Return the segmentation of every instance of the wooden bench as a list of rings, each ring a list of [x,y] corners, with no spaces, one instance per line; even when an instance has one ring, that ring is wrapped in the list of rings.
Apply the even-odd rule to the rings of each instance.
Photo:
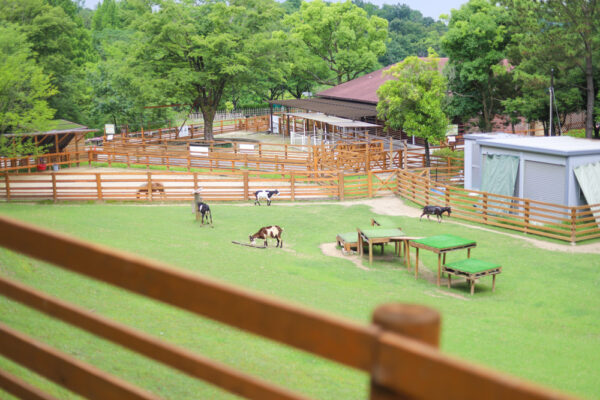
[[[470,285],[470,292],[472,296],[474,293],[474,287],[476,280],[482,277],[492,275],[493,279],[492,286],[492,292],[495,291],[495,280],[497,274],[501,273],[501,265],[472,258],[462,260],[445,264],[444,264],[442,270],[448,274],[448,288],[451,288],[451,277],[452,275],[466,278],[467,281]]]

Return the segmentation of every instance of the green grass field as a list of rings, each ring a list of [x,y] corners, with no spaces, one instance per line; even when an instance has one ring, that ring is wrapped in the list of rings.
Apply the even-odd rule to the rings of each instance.
[[[446,219],[444,223],[405,217],[384,217],[397,222],[408,235],[425,236],[449,233],[478,241],[471,256],[501,264],[504,270],[497,278],[495,293],[491,293],[491,277],[481,279],[472,298],[465,282],[455,283],[452,289],[438,288],[421,276],[417,281],[398,259],[379,259],[379,250],[369,271],[361,270],[347,260],[323,255],[318,245],[335,241],[336,234],[367,225],[374,215],[367,206],[315,205],[274,205],[270,207],[248,207],[231,204],[212,204],[215,229],[196,224],[189,204],[156,206],[120,204],[1,204],[0,213],[74,236],[169,263],[176,267],[367,324],[376,305],[388,302],[420,303],[438,309],[442,315],[441,351],[542,384],[588,398],[600,398],[600,255],[552,252],[536,248],[526,242],[503,235],[457,225]],[[364,399],[368,394],[367,375],[279,345],[147,299],[0,249],[0,273],[43,291],[163,339],[316,398],[327,399]],[[233,396],[10,301],[0,295],[0,320],[8,325],[169,399],[229,399]],[[230,244],[232,240],[244,241],[261,226],[275,224],[284,227],[284,248],[262,250]],[[0,367],[52,392],[58,398],[77,398],[0,356]],[[431,253],[422,251],[423,270],[434,271],[438,259]],[[467,256],[458,252],[448,254],[448,262]],[[392,254],[392,246],[386,247],[387,257]]]

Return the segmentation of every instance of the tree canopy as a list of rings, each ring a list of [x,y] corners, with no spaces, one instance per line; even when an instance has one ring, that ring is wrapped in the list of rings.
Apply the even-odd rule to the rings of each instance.
[[[491,131],[494,117],[504,113],[502,101],[511,95],[509,67],[505,62],[507,45],[510,41],[509,31],[507,26],[509,22],[508,13],[488,0],[471,0],[458,10],[454,10],[450,19],[448,31],[442,40],[442,46],[449,58],[447,66],[449,77],[449,88],[452,94],[449,99],[449,113],[454,116],[458,116],[467,121],[472,118],[476,119],[480,128],[484,131]]]
[[[597,102],[600,73],[594,62],[599,55],[598,3],[587,0],[500,0],[471,0],[442,21],[429,18],[403,4],[376,5],[366,0],[335,2],[296,0],[213,0],[101,0],[94,10],[84,9],[82,0],[0,0],[0,26],[14,32],[22,52],[4,53],[2,71],[9,71],[2,83],[13,88],[0,94],[0,104],[15,104],[14,98],[35,98],[40,111],[35,122],[26,113],[34,104],[19,103],[23,110],[1,129],[8,132],[39,124],[51,114],[97,128],[108,122],[133,128],[166,126],[179,113],[197,107],[203,114],[210,139],[212,122],[217,109],[253,107],[277,98],[300,97],[414,56],[425,56],[429,47],[449,59],[446,71],[450,93],[447,113],[464,122],[475,120],[480,130],[489,130],[498,114],[515,121],[521,117],[548,125],[550,70],[554,69],[557,119],[563,120],[568,112],[586,112],[586,134],[590,138],[600,111]],[[145,107],[174,104],[189,104],[181,109]],[[21,69],[14,60],[20,57],[24,63]],[[25,82],[37,79],[35,88]]]
[[[0,23],[0,133],[13,132],[34,132],[46,129],[55,112],[48,104],[48,98],[55,94],[56,90],[50,82],[50,78],[36,62],[25,33],[21,32],[16,25]]]
[[[438,143],[444,138],[448,125],[448,119],[443,110],[443,103],[445,96],[447,84],[446,79],[439,71],[437,54],[431,52],[428,59],[422,60],[415,56],[408,57],[402,62],[390,68],[386,73],[392,75],[394,79],[386,81],[377,91],[379,99],[377,109],[379,118],[386,121],[386,126],[395,129],[401,129],[411,135],[425,139],[426,149],[427,165],[429,165],[429,143]]]
[[[378,66],[378,57],[384,54],[386,50],[385,43],[387,36],[387,20],[374,16],[369,17],[364,10],[352,4],[349,0],[342,3],[327,3],[321,0],[314,0],[310,2],[303,2],[299,11],[287,17],[287,22],[291,27],[292,35],[314,55],[318,61],[326,66],[330,73],[325,79],[315,74],[314,77],[317,82],[325,84],[339,84],[355,78],[373,70]],[[304,68],[309,71],[313,70],[314,65],[305,65]]]

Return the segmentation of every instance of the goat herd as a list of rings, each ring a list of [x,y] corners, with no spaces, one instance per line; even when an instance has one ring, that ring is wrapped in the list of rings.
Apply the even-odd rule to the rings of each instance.
[[[264,240],[264,248],[268,247],[268,238],[272,238],[277,240],[276,247],[283,248],[283,241],[281,237],[284,229],[277,225],[261,227],[256,233],[249,235],[250,245],[254,246],[257,239]],[[199,200],[195,200],[195,205],[197,213],[197,219],[201,219],[201,224],[204,225],[204,219],[208,223],[212,226],[212,214],[209,205]],[[440,223],[444,212],[449,216],[451,215],[451,207],[432,206],[428,205],[423,208],[420,220],[425,214],[429,220],[429,215],[435,215]],[[254,205],[261,205],[260,200],[266,200],[269,207],[273,198],[280,194],[276,188],[275,190],[259,190],[254,192],[255,200]],[[201,189],[194,192],[196,194],[201,193]],[[238,242],[233,243],[242,244]]]
[[[264,240],[264,247],[268,247],[268,238],[272,238],[277,240],[276,247],[283,248],[283,241],[281,237],[283,230],[280,226],[274,225],[272,226],[266,226],[261,228],[255,233],[249,236],[250,244],[254,246],[256,239]],[[204,202],[195,200],[195,206],[198,214],[197,219],[201,219],[201,224],[204,225],[204,219],[208,223],[212,226],[212,214],[209,205]],[[266,200],[268,206],[270,206],[272,199],[280,193],[276,188],[275,190],[259,190],[254,193],[255,199],[254,205],[261,205],[260,200]],[[198,190],[194,194],[200,193]]]

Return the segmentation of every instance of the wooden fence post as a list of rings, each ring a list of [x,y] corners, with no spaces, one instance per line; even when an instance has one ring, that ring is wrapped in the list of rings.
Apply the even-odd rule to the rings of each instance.
[[[52,182],[53,200],[54,203],[58,202],[57,201],[57,194],[56,177],[55,172],[52,172],[51,174]]]
[[[367,180],[368,190],[368,197],[371,198],[373,197],[373,193],[372,176],[372,172],[373,171],[369,170],[367,176],[368,182]]]
[[[338,196],[340,201],[344,201],[344,176],[343,172],[339,171],[338,174]]]
[[[571,245],[575,245],[576,243],[576,209],[573,207],[571,207]]]
[[[524,233],[526,234],[528,233],[530,214],[530,201],[526,199],[524,202],[525,206],[524,209],[525,207],[524,223],[525,221]]]
[[[428,174],[426,183],[425,188],[426,189],[425,198],[426,205],[429,205],[430,203],[431,184],[431,180],[429,174]],[[430,170],[426,171],[429,172],[429,171]]]
[[[432,308],[414,304],[396,304],[385,304],[376,308],[373,314],[373,324],[380,329],[379,334],[380,339],[385,335],[390,333],[402,335],[434,347],[439,347],[440,326],[441,322],[440,314]],[[388,388],[387,384],[391,378],[392,374],[387,372],[386,367],[394,364],[385,351],[376,351],[371,374],[370,400],[412,399],[412,397]]]
[[[484,220],[487,224],[487,214],[488,202],[488,198],[487,193],[484,193],[483,196],[483,212]]]
[[[149,201],[153,201],[152,190],[152,177],[151,172],[148,171],[147,174],[147,188],[148,192],[147,193]]]
[[[292,170],[291,173],[290,183],[291,193],[291,201],[295,201],[295,188],[296,182],[295,171]]]
[[[11,198],[10,191],[10,177],[7,171],[5,174],[5,183],[6,197],[6,201],[10,201],[10,196]]]
[[[243,179],[244,191],[243,198],[245,201],[249,200],[249,173],[248,171],[244,171],[243,174]]]
[[[407,158],[408,154],[407,155],[408,149],[408,148],[406,140],[403,140],[403,145],[402,158],[403,160],[401,168],[404,169],[408,169],[408,162]]]
[[[101,181],[101,177],[100,173],[96,173],[95,176],[96,174],[97,193],[98,200],[101,201],[103,200],[102,185]]]

